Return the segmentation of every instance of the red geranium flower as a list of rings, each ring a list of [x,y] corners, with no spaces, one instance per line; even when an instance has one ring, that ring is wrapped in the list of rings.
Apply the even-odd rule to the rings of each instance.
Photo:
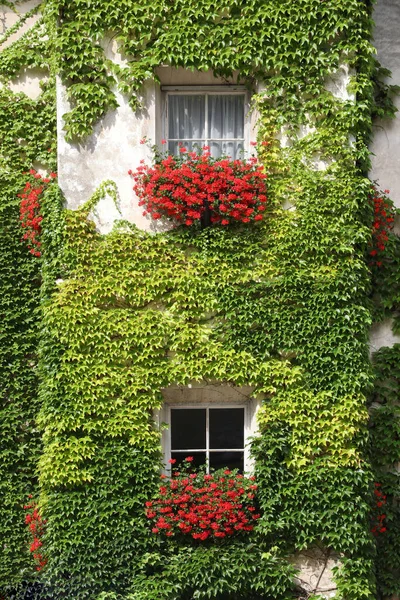
[[[254,505],[254,493],[257,487],[254,483],[254,478],[249,479],[240,474],[227,469],[208,474],[202,471],[195,473],[190,472],[193,457],[188,456],[185,460],[186,464],[182,473],[173,470],[172,478],[165,478],[163,484],[159,489],[159,496],[151,501],[146,502],[146,516],[152,523],[152,532],[158,535],[169,537],[178,535],[188,536],[194,540],[202,541],[223,538],[234,535],[242,535],[253,530],[254,522],[261,517]]]
[[[266,201],[266,176],[261,165],[257,165],[257,159],[242,160],[225,158],[213,159],[205,146],[202,153],[189,152],[181,145],[178,157],[169,155],[164,158],[159,157],[153,165],[149,166],[142,164],[132,174],[135,184],[133,188],[139,199],[139,205],[144,207],[143,215],[148,215],[155,219],[166,217],[178,223],[190,226],[208,218],[209,223],[227,225],[236,221],[244,223],[262,220]]]

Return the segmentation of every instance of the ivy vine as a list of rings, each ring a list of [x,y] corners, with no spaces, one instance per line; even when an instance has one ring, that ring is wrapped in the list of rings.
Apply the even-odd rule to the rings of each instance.
[[[368,265],[373,217],[366,174],[372,115],[393,113],[389,90],[379,83],[381,71],[372,53],[370,3],[357,0],[283,0],[176,1],[44,0],[34,27],[1,52],[0,159],[3,272],[0,295],[6,324],[1,344],[0,375],[3,387],[1,431],[6,442],[1,451],[1,484],[6,501],[0,536],[8,542],[0,570],[0,591],[7,600],[38,591],[38,597],[102,600],[191,600],[195,598],[298,598],[290,556],[320,543],[341,555],[335,576],[339,599],[366,600],[398,592],[398,480],[393,467],[398,458],[396,346],[377,355],[374,374],[368,355],[368,334],[372,316],[398,309],[398,241],[392,233],[382,267],[372,278]],[[117,106],[116,84],[136,111],[140,87],[164,64],[237,77],[251,86],[258,80],[266,87],[255,99],[259,114],[259,156],[268,176],[268,214],[263,222],[249,226],[216,227],[194,232],[179,228],[154,236],[121,221],[108,236],[99,235],[88,215],[104,193],[114,193],[109,180],[77,212],[64,209],[61,191],[53,181],[43,193],[41,259],[30,256],[21,240],[18,197],[27,180],[26,172],[40,162],[49,172],[55,170],[55,73],[61,75],[73,108],[64,118],[68,140],[83,139],[104,114]],[[161,390],[172,385],[187,385],[194,381],[219,381],[231,386],[250,385],[263,401],[259,416],[260,433],[252,444],[262,517],[249,538],[216,548],[156,541],[150,534],[143,505],[158,487],[161,437],[151,417],[163,402]],[[37,579],[28,553],[22,506],[29,492],[40,495],[39,507],[47,521],[43,552],[47,563]],[[27,67],[46,69],[49,76],[37,101],[9,91],[8,83]],[[375,539],[369,528],[375,480],[388,491],[387,535]],[[345,64],[353,71],[347,101],[329,92],[329,82]],[[106,58],[102,44],[111,34],[127,62],[118,66]],[[367,395],[371,400],[368,434]],[[381,280],[380,297],[373,293]]]

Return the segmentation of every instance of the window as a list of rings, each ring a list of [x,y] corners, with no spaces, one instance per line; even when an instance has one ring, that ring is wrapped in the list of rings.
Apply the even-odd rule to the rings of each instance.
[[[163,136],[167,141],[169,153],[177,155],[181,146],[188,150],[201,149],[204,145],[208,146],[212,157],[217,158],[223,155],[233,159],[242,158],[247,145],[247,123],[246,118],[248,110],[247,93],[239,86],[228,90],[222,86],[215,88],[190,88],[183,86],[179,89],[172,86],[164,86],[165,98],[165,107],[163,123]]]
[[[245,407],[206,407],[202,408],[186,407],[170,407],[170,422],[171,458],[176,459],[178,464],[189,455],[194,457],[193,465],[207,464],[209,468],[215,469],[226,467],[244,472],[244,452],[245,448],[244,421]]]
[[[169,468],[168,462],[171,458],[176,459],[178,464],[188,456],[194,456],[193,464],[197,466],[206,464],[208,469],[226,467],[244,472],[251,470],[249,438],[257,432],[256,415],[259,405],[259,401],[251,397],[250,388],[234,388],[222,385],[218,386],[209,385],[203,388],[195,387],[168,388],[163,391],[165,402],[162,409],[155,416],[159,426],[163,423],[167,426],[162,429],[162,442],[165,467]]]

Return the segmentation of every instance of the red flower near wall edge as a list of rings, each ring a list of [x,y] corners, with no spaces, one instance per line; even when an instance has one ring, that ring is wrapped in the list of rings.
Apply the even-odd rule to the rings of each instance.
[[[372,237],[369,250],[369,265],[372,267],[382,267],[382,261],[389,238],[389,234],[393,227],[396,211],[391,200],[387,195],[390,190],[385,190],[382,194],[376,187],[372,186],[371,191],[371,201],[373,208]]]
[[[20,205],[20,217],[21,227],[25,230],[22,239],[27,243],[30,253],[37,257],[41,256],[40,246],[41,247],[40,237],[42,217],[40,207],[40,199],[46,187],[53,179],[57,177],[56,173],[52,173],[47,177],[42,176],[33,169],[28,172],[32,176],[30,181],[27,181],[23,190],[18,196],[21,200]]]
[[[28,504],[23,506],[26,512],[25,523],[28,526],[32,541],[29,547],[31,553],[36,564],[36,570],[41,571],[47,563],[47,559],[42,554],[43,538],[46,522],[41,516],[38,510],[38,507],[36,502],[32,500],[32,496],[30,494]]]

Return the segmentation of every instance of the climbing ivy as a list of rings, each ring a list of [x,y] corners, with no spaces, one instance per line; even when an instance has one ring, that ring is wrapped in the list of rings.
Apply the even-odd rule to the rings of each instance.
[[[267,83],[269,96],[279,105],[278,123],[289,122],[293,125],[306,122],[309,109],[314,106],[313,113],[323,119],[329,107],[318,113],[317,108],[323,101],[332,100],[331,94],[320,96],[327,78],[342,64],[364,69],[374,64],[373,49],[368,39],[371,24],[367,7],[359,0],[329,0],[322,2],[307,0],[277,2],[273,0],[226,0],[222,3],[206,0],[199,3],[192,0],[171,1],[123,0],[117,3],[104,0],[84,0],[72,3],[66,0],[46,0],[47,9],[59,17],[55,34],[56,52],[64,59],[58,63],[73,108],[64,116],[67,134],[70,139],[87,135],[96,121],[108,110],[117,107],[115,87],[128,96],[133,110],[139,106],[138,94],[145,80],[156,77],[156,68],[165,64],[204,71],[211,70],[218,76],[227,77],[235,74],[250,85],[258,81]],[[358,108],[347,106],[346,121],[350,129],[368,120],[370,106],[359,103]],[[125,62],[118,64],[108,59],[103,49],[105,37],[114,41]],[[370,78],[358,76],[354,89],[362,98],[372,85]],[[308,97],[308,103],[299,102],[300,97]]]
[[[287,598],[304,594],[294,583],[293,554],[317,546],[327,546],[341,560],[335,574],[339,599],[360,600],[396,592],[397,480],[385,472],[383,439],[396,408],[385,389],[379,411],[371,404],[373,454],[370,450],[366,398],[372,391],[373,375],[367,351],[374,297],[372,285],[385,273],[386,266],[372,277],[368,265],[372,225],[371,185],[365,174],[369,159],[367,146],[373,114],[389,114],[393,109],[369,40],[371,31],[370,3],[357,0],[268,0],[180,1],[44,0],[37,24],[1,53],[1,176],[6,184],[1,198],[6,264],[12,264],[1,285],[7,324],[0,367],[4,390],[5,470],[2,478],[7,500],[4,539],[9,539],[0,584],[5,598],[21,598],[35,580],[27,549],[22,507],[26,494],[40,492],[39,507],[47,521],[43,550],[47,563],[38,580],[51,598],[154,600]],[[64,210],[62,193],[53,182],[43,194],[41,259],[32,258],[20,239],[17,198],[35,161],[54,171],[55,127],[54,74],[60,74],[72,106],[64,121],[68,140],[80,140],[91,132],[94,123],[117,104],[116,85],[136,111],[141,87],[148,78],[157,79],[157,67],[167,64],[237,78],[253,89],[260,81],[266,90],[253,97],[259,115],[258,154],[268,176],[268,213],[262,223],[195,230],[179,228],[153,236],[121,221],[108,236],[99,235],[88,215],[105,193],[115,198],[115,187],[109,180],[77,211]],[[262,516],[249,538],[217,546],[160,542],[150,534],[143,505],[158,489],[161,438],[152,418],[163,403],[162,388],[212,381],[229,386],[251,386],[260,401],[259,434],[252,443]],[[370,531],[370,514],[376,474],[385,484],[391,501],[387,535],[375,540]],[[8,83],[27,67],[47,69],[50,77],[37,101],[9,92]],[[119,66],[107,58],[103,48],[111,38],[127,61]],[[347,99],[338,98],[331,90],[351,69]],[[390,465],[397,461],[396,425],[390,425]],[[388,310],[399,301],[387,282],[381,292]],[[385,362],[377,362],[378,380],[386,387]],[[23,477],[15,478],[15,450],[21,458]],[[388,262],[396,265],[396,249]]]
[[[0,68],[1,85],[0,94],[0,246],[1,250],[0,299],[1,327],[0,340],[0,488],[2,515],[0,526],[1,551],[0,566],[0,596],[7,598],[27,597],[35,588],[34,564],[28,552],[29,536],[21,512],[29,494],[38,493],[36,465],[41,452],[40,434],[35,420],[39,409],[37,392],[38,378],[38,364],[37,353],[40,318],[39,304],[41,279],[39,262],[27,250],[20,227],[18,195],[31,177],[27,173],[34,165],[53,170],[56,165],[54,152],[48,150],[55,147],[55,102],[54,87],[49,81],[43,85],[43,91],[35,101],[20,93],[12,93],[8,87],[9,80],[26,66],[48,68],[48,54],[45,50],[46,44],[39,39],[40,24],[13,45],[1,51]],[[26,20],[37,12],[36,8],[21,15],[13,27],[7,30],[0,40],[1,45],[19,31]],[[4,3],[18,13],[21,3],[6,3]]]

